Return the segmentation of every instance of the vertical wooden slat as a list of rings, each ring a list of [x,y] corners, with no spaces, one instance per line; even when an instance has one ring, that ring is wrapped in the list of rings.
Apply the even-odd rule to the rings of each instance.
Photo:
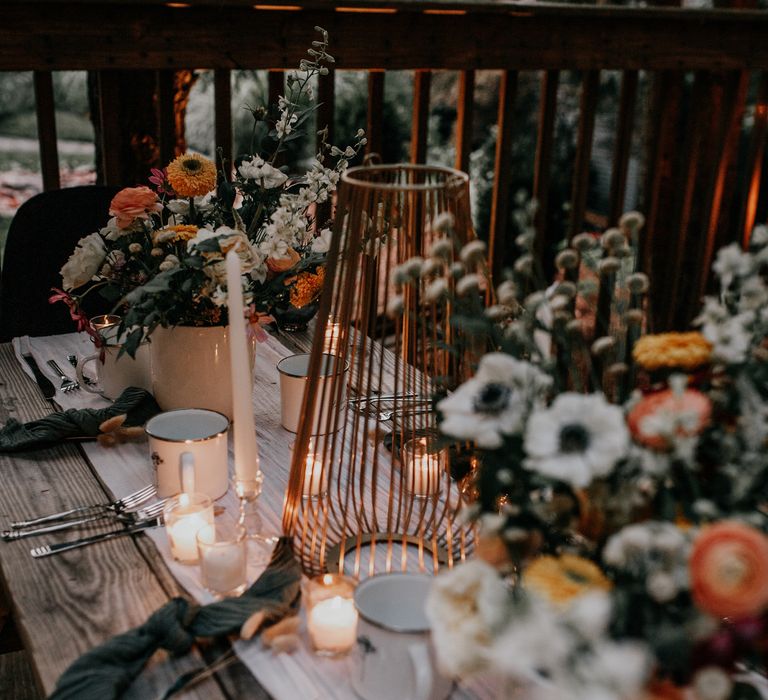
[[[455,168],[465,172],[469,172],[469,163],[472,146],[473,114],[474,103],[475,73],[472,69],[459,72],[459,87],[456,128],[456,153]]]
[[[43,187],[45,191],[60,188],[59,162],[58,157],[52,75],[51,71],[34,71],[34,88],[36,104],[37,126]]]
[[[716,247],[728,242],[728,232],[721,217],[722,212],[728,210],[724,205],[732,191],[732,186],[735,175],[732,167],[737,153],[741,127],[749,83],[749,74],[745,71],[735,71],[722,76],[722,91],[719,97],[722,116],[714,136],[715,158],[707,173],[709,184],[702,199],[705,213],[703,219],[705,224],[702,228],[706,232],[703,246],[697,246],[702,253],[696,264],[698,275],[698,285],[691,287],[696,295],[688,301],[685,315],[680,318],[681,322],[688,322],[704,294],[709,279],[713,255]]]
[[[510,245],[510,237],[508,231],[510,189],[512,175],[511,170],[514,104],[516,99],[518,79],[517,71],[504,71],[501,75],[499,87],[499,97],[495,159],[490,226],[489,261],[493,275],[498,279],[501,271],[507,262],[507,256]]]
[[[383,119],[385,76],[384,71],[370,71],[368,77],[368,95],[366,135],[368,140],[366,147],[366,155],[378,154],[383,160]]]
[[[589,182],[591,155],[600,82],[600,70],[589,70],[583,76],[580,106],[580,118],[578,130],[573,178],[571,204],[569,234],[569,239],[581,232],[586,204]]]
[[[414,77],[413,104],[413,114],[411,140],[411,162],[421,164],[426,162],[428,143],[428,121],[430,104],[431,72],[423,70],[416,70]]]
[[[224,171],[226,177],[230,180],[233,162],[233,145],[231,77],[230,69],[214,69],[214,100],[216,156],[217,164],[222,165],[219,161],[219,150],[221,154],[221,158],[226,164]]]
[[[118,80],[114,72],[106,70],[98,72],[99,117],[101,129],[101,138],[102,168],[105,185],[123,185],[122,178],[123,167],[122,160],[123,155],[122,140],[119,117],[121,100]]]
[[[276,105],[280,96],[284,95],[284,90],[285,86],[284,81],[284,71],[269,70],[268,73],[268,105]]]
[[[533,197],[539,203],[535,221],[537,236],[535,250],[539,261],[544,265],[547,279],[551,270],[547,267],[554,242],[550,240],[547,221],[547,214],[550,178],[554,140],[554,133],[559,77],[559,70],[548,70],[543,73],[541,89],[540,108],[534,170]]]
[[[762,167],[768,130],[768,72],[763,72],[760,79],[754,112],[754,120],[748,149],[746,169],[746,180],[744,190],[744,201],[742,206],[739,230],[741,234],[743,245],[748,244],[756,219],[762,172]]]
[[[317,127],[318,131],[327,127],[327,142],[333,145],[335,136],[335,72],[332,68],[327,75],[318,76],[318,96]],[[319,230],[327,224],[332,212],[332,205],[330,201],[317,205],[316,218],[316,224]],[[321,137],[317,136],[318,150]]]
[[[175,157],[176,143],[175,113],[174,109],[175,73],[171,70],[157,70],[156,75],[159,156],[161,165],[165,166]]]
[[[632,137],[638,82],[638,70],[625,71],[623,75],[619,100],[619,105],[611,179],[609,202],[609,225],[616,225],[623,211],[626,192],[628,168],[631,154]]]

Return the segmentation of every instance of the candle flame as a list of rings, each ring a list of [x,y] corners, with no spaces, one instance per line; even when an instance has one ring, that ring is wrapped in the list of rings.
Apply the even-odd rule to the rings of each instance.
[[[323,584],[326,585],[331,585],[333,582],[334,578],[332,574],[325,574],[323,577]]]

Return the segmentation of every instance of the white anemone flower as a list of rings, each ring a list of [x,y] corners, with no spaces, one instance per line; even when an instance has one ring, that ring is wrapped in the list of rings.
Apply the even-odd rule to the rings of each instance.
[[[102,236],[95,232],[79,240],[75,250],[61,269],[62,282],[64,290],[70,291],[84,285],[96,275],[105,259],[107,252]]]
[[[571,392],[566,392],[557,397],[550,408],[536,411],[531,416],[526,427],[524,445],[527,456],[524,466],[546,476],[566,482],[578,488],[586,486],[596,477],[606,476],[627,453],[630,441],[622,410],[608,403],[602,394],[583,395]]]
[[[493,449],[501,447],[504,435],[511,435],[521,432],[532,405],[542,398],[551,383],[551,378],[532,364],[518,360],[504,353],[489,353],[481,359],[476,375],[463,384],[452,394],[438,403],[437,408],[445,416],[440,428],[443,433],[460,440],[473,440],[480,448]]]

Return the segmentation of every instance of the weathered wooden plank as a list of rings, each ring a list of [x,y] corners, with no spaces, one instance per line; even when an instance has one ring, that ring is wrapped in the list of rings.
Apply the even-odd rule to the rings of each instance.
[[[378,154],[383,160],[383,120],[385,75],[384,71],[370,71],[368,75],[368,93],[366,134],[368,141],[366,145],[366,155]]]
[[[214,113],[216,156],[217,163],[219,163],[219,150],[221,153],[221,157],[228,165],[224,171],[229,179],[231,174],[233,151],[233,141],[231,75],[228,69],[215,69],[214,74]]]
[[[410,149],[410,159],[412,163],[425,163],[428,145],[428,124],[430,104],[431,75],[430,71],[416,71],[414,76],[411,142]]]
[[[317,150],[319,150],[322,140],[320,130],[327,129],[325,138],[327,143],[334,144],[335,136],[335,70],[331,69],[326,75],[319,75],[318,80],[317,100],[318,104],[317,115]],[[332,203],[328,201],[317,206],[316,213],[316,227],[321,228],[327,226],[332,214]]]
[[[586,72],[583,77],[582,84],[579,121],[572,187],[569,233],[569,239],[582,231],[584,215],[589,184],[590,166],[593,137],[600,83],[600,73],[597,69]]]
[[[494,176],[491,211],[489,250],[489,262],[492,272],[497,279],[503,267],[507,262],[507,254],[511,246],[509,231],[509,205],[511,180],[512,176],[511,169],[514,107],[517,93],[518,74],[514,71],[504,71],[500,77]]]
[[[628,166],[631,154],[632,137],[638,82],[638,73],[635,69],[623,73],[619,102],[619,108],[616,131],[609,200],[609,225],[615,225],[623,212],[626,193]]]
[[[40,150],[40,161],[44,190],[58,189],[60,185],[59,165],[57,143],[52,75],[50,71],[34,71],[34,89],[36,105],[37,127]]]
[[[456,151],[455,168],[465,172],[469,172],[469,160],[472,149],[473,115],[474,102],[475,72],[471,70],[464,70],[459,73],[459,91],[457,108],[456,131]]]
[[[763,72],[760,79],[754,112],[754,120],[749,143],[745,172],[744,203],[742,208],[739,228],[744,246],[748,243],[755,223],[759,197],[762,173],[762,167],[768,130],[768,72]]]
[[[158,123],[158,143],[160,160],[161,164],[166,165],[175,157],[176,145],[176,120],[174,106],[175,80],[175,72],[171,70],[158,70],[157,75],[157,101]]]
[[[131,68],[295,68],[315,36],[314,25],[325,26],[331,35],[338,68],[361,69],[578,69],[713,69],[768,68],[768,43],[764,39],[768,26],[767,13],[744,11],[693,12],[674,9],[520,6],[505,3],[464,6],[467,14],[425,14],[421,6],[392,3],[397,12],[378,14],[374,23],[368,13],[339,12],[332,8],[279,12],[232,6],[224,13],[217,2],[180,11],[161,5],[148,5],[137,13],[134,5],[97,3],[32,3],[18,0],[4,3],[4,30],[0,36],[0,70]],[[392,51],[392,38],[408,50]]]
[[[22,651],[0,654],[0,697],[16,700],[42,700],[45,696],[40,692],[26,653]]]
[[[0,544],[0,574],[31,665],[42,690],[47,694],[52,691],[59,676],[79,655],[110,637],[140,624],[172,595],[182,593],[177,585],[163,587],[134,540],[122,538],[40,560],[31,559],[29,548],[44,541],[69,539],[72,532]],[[103,502],[106,495],[83,457],[74,446],[69,445],[39,452],[0,455],[3,488],[0,492],[0,521],[4,525],[20,516],[54,511],[86,502]],[[20,369],[9,344],[0,345],[0,420],[4,423],[10,416],[22,421],[33,420],[51,411],[51,405],[42,399],[34,384]],[[192,655],[173,660],[160,653],[148,671],[131,688],[128,697],[159,697],[180,674],[201,663]],[[201,698],[224,698],[216,680],[209,680],[192,690],[191,696]]]
[[[550,240],[550,233],[548,229],[547,220],[550,178],[554,140],[554,130],[557,102],[557,93],[559,81],[559,71],[546,71],[542,77],[537,139],[534,169],[533,196],[538,203],[538,208],[535,219],[535,224],[537,232],[536,249],[538,259],[544,262],[551,259],[551,250],[555,241]]]
[[[122,143],[119,117],[121,100],[118,82],[113,71],[99,71],[97,75],[99,114],[101,141],[102,171],[104,180],[102,184],[111,185],[123,185]]]

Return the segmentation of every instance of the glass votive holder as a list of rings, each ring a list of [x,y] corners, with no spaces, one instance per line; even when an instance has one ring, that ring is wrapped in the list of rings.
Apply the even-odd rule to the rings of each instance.
[[[197,545],[203,586],[211,593],[220,597],[237,596],[245,591],[247,584],[247,533],[244,527],[230,518],[215,518],[212,524],[204,526],[197,531]]]
[[[318,444],[315,438],[311,438],[308,444],[306,456],[304,462],[304,471],[302,477],[302,494],[304,498],[311,498],[320,496],[325,494],[327,490],[328,472],[323,463],[323,446]]]
[[[338,656],[346,653],[356,644],[358,616],[353,597],[356,584],[354,579],[338,574],[326,574],[310,579],[306,586],[305,597],[307,612],[307,627],[312,647],[319,656]]]
[[[443,464],[445,460],[445,450],[435,450],[426,437],[419,437],[406,441],[401,449],[402,467],[404,471],[405,487],[410,494],[417,497],[425,497],[435,495],[440,491],[441,479],[443,472]]]
[[[107,345],[117,343],[117,336],[122,318],[116,315],[106,314],[92,317],[89,320],[91,326],[102,338]]]
[[[194,564],[198,562],[197,534],[200,529],[213,523],[214,513],[212,500],[206,494],[196,493],[182,493],[174,497],[168,499],[163,511],[166,531],[168,535],[172,555],[177,561],[187,564]]]
[[[334,355],[339,353],[342,331],[342,324],[329,318],[328,322],[325,327],[323,343],[323,352]]]

